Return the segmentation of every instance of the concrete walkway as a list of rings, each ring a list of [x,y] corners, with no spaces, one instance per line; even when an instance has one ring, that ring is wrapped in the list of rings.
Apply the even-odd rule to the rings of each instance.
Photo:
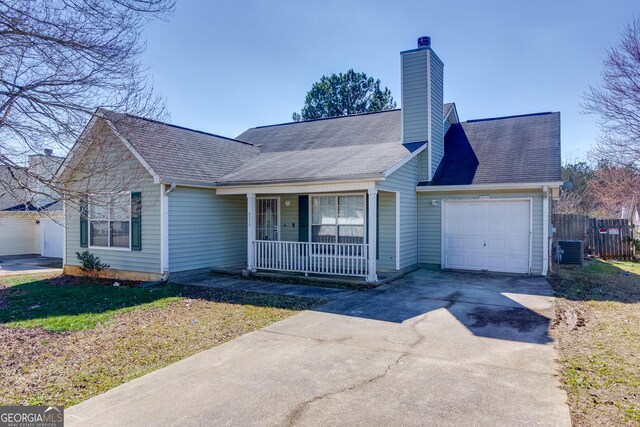
[[[266,426],[313,425],[385,426],[392,425],[461,425],[512,426],[526,425],[570,426],[570,419],[565,394],[560,387],[555,360],[557,353],[547,331],[554,309],[550,288],[544,279],[490,275],[417,271],[400,280],[372,290],[345,294],[314,310],[305,312],[196,355],[132,381],[65,411],[67,426],[86,425],[116,426],[167,425]]]
[[[292,284],[270,281],[265,281],[249,279],[226,275],[220,274],[197,277],[192,279],[173,281],[186,285],[226,289],[253,292],[284,295],[331,300],[351,294],[358,291],[340,288],[333,288],[317,286]]]

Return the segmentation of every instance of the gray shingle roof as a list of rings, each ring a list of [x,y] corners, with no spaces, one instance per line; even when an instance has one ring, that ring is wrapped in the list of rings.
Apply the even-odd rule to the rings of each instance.
[[[560,112],[555,112],[470,121],[451,126],[445,137],[445,155],[435,174],[431,185],[456,185],[561,181],[560,122]]]
[[[101,110],[102,115],[113,123],[117,130],[133,147],[164,182],[172,181],[200,183],[211,185],[217,181],[223,176],[258,154],[259,149],[245,142],[238,141],[233,139],[133,116],[117,114],[112,112]]]
[[[403,146],[400,133],[400,109],[381,112],[364,114],[252,128],[239,135],[237,139],[257,145],[260,149],[260,154],[223,178],[221,183],[332,179],[339,177],[379,175],[411,153],[416,148]]]
[[[348,178],[379,176],[418,148],[419,144],[403,145],[401,139],[401,110],[381,112],[260,127],[249,129],[234,139],[131,116],[101,111],[165,183],[171,180],[208,184],[254,183]],[[445,137],[445,155],[431,185],[486,184],[498,183],[560,181],[560,113],[544,113],[532,115],[470,121],[452,125]],[[449,111],[453,104],[444,104],[444,112]]]

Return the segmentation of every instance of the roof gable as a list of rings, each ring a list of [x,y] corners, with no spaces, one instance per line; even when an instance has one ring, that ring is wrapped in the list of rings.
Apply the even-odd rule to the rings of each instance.
[[[91,128],[101,123],[111,129],[120,140],[135,156],[154,178],[155,182],[175,182],[213,186],[216,181],[259,153],[259,149],[248,143],[212,134],[134,116],[99,109],[85,130],[81,139],[91,139]],[[80,144],[80,139],[72,149],[64,164],[65,168],[69,166],[73,156],[81,157],[89,144]]]
[[[135,150],[148,164],[164,183],[171,181],[201,183],[208,185],[212,185],[223,176],[241,165],[258,154],[259,149],[248,143],[208,133],[132,116],[108,113],[106,119],[111,122],[120,135],[128,141]]]

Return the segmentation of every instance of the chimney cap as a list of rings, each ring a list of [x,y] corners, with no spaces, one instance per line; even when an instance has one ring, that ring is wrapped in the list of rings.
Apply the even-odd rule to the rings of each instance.
[[[418,38],[417,42],[418,46],[418,48],[430,48],[431,46],[431,37],[427,36],[423,36],[419,38]]]
[[[52,156],[53,154],[53,150],[51,149],[44,149],[44,154],[47,156]]]

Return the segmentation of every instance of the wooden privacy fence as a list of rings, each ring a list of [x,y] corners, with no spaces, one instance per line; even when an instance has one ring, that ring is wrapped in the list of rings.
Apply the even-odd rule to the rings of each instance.
[[[615,259],[628,260],[635,259],[635,247],[631,239],[639,237],[634,235],[634,226],[630,221],[622,219],[607,219],[591,218],[587,216],[567,214],[553,214],[553,225],[556,230],[553,240],[583,240],[586,254],[599,257],[603,259]]]

